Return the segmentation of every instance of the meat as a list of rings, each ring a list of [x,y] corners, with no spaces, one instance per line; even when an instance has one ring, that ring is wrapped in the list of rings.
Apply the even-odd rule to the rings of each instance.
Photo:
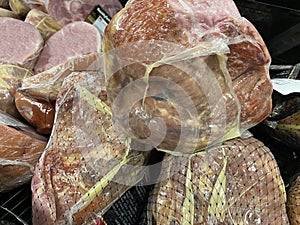
[[[37,132],[41,134],[48,135],[51,133],[53,125],[55,109],[54,104],[53,102],[37,99],[27,96],[24,95],[19,92],[18,91],[15,95],[15,104],[18,110],[18,111],[27,122],[32,126],[36,128]]]
[[[99,33],[97,29],[92,25],[85,22],[78,21],[80,22],[74,22],[64,27],[53,35],[47,40],[43,49],[35,65],[34,70],[35,73],[39,73],[49,69],[53,67],[66,62],[72,59],[80,58],[82,56],[94,53],[100,53],[101,43],[101,38]]]
[[[296,175],[294,180],[289,188],[288,193],[287,207],[289,219],[290,219],[290,224],[292,225],[296,225],[300,223],[300,174]]]
[[[43,46],[44,42],[42,37],[38,30],[33,26],[20,20],[14,19],[12,18],[0,17],[0,41],[0,64],[12,64],[20,66],[30,70],[32,69]]]
[[[102,60],[99,52],[92,53],[72,58],[67,61],[35,75],[27,78],[23,80],[22,85],[18,90],[23,93],[29,96],[34,97],[38,99],[46,100],[52,102],[56,100],[58,92],[59,92],[64,79],[68,76],[73,72],[84,71],[96,71],[101,70],[102,66]]]
[[[145,159],[143,155],[129,149],[125,139],[117,136],[112,126],[109,106],[105,105],[106,97],[106,91],[104,85],[104,75],[100,72],[74,72],[66,78],[57,99],[56,106],[56,120],[50,140],[51,140],[36,166],[32,181],[33,205],[33,224],[85,224],[101,216],[114,201],[140,179],[141,168],[133,167],[126,167],[125,164],[136,165],[143,165]]]
[[[25,21],[26,22],[31,24],[35,26],[40,32],[44,40],[47,40],[50,36],[56,32],[61,29],[61,26],[51,17],[46,13],[43,12],[37,9],[31,9],[26,16]]]
[[[29,182],[33,174],[33,170],[36,163],[46,145],[47,141],[46,138],[35,133],[33,129],[23,123],[4,113],[0,112],[0,182],[0,192],[7,191],[17,187],[27,182]]]
[[[289,224],[285,206],[286,198],[285,187],[276,162],[270,150],[259,141],[252,137],[246,139],[236,138],[202,152],[182,157],[166,156],[163,162],[161,174],[161,182],[156,185],[151,202],[149,206],[150,213],[149,224],[163,225],[192,224],[196,225],[207,224]]]
[[[151,0],[146,3],[141,0],[132,0],[115,16],[107,27],[104,35],[103,46],[107,84],[108,98],[112,105],[116,105],[115,115],[116,121],[130,137],[150,141],[156,148],[174,150],[182,138],[188,148],[180,148],[191,152],[214,142],[235,137],[240,133],[263,120],[271,112],[271,100],[272,86],[269,78],[268,69],[271,60],[267,49],[261,37],[252,24],[240,15],[233,1],[209,0],[183,1]]]
[[[15,95],[17,88],[21,87],[22,80],[33,75],[31,72],[26,69],[10,64],[2,64],[4,65],[0,65],[0,110],[13,116],[16,118],[20,118],[20,115],[15,105]]]
[[[45,1],[43,0],[9,0],[9,4],[11,9],[18,15],[22,16],[20,17],[25,17],[28,12],[32,9],[37,9],[46,12],[45,3]]]
[[[122,4],[117,0],[66,0],[62,1],[58,0],[46,0],[46,6],[48,11],[51,16],[63,26],[67,25],[69,23],[76,21],[84,21],[84,20],[96,5],[100,5],[105,11],[111,17],[120,10],[122,9]]]

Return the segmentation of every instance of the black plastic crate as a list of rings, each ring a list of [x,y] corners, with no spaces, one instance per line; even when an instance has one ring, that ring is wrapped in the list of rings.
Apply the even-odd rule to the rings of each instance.
[[[0,193],[0,224],[3,225],[18,225],[22,224],[23,225],[28,224],[28,225],[32,224],[31,199],[31,193],[30,184],[26,184],[26,185],[4,193]]]

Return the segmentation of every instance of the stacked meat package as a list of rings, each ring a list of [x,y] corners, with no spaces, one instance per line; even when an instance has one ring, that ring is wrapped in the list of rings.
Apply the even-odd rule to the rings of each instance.
[[[272,113],[272,97],[273,89],[269,73],[271,58],[265,43],[253,24],[241,16],[233,0],[131,0],[123,7],[119,1],[103,1],[13,0],[1,5],[15,17],[0,17],[0,134],[0,191],[5,192],[31,181],[32,201],[32,221],[33,225],[52,224],[87,224],[195,225],[202,224],[289,224],[286,189],[277,163],[270,149],[250,133],[249,129],[264,121]],[[296,207],[289,210],[292,219],[299,218]],[[102,21],[97,18],[91,19],[91,12],[101,13]],[[97,22],[105,24],[105,29],[99,32]]]

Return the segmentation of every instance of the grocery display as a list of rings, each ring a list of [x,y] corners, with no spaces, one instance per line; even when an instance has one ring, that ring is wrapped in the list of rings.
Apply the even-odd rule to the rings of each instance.
[[[65,225],[150,225],[281,224],[300,224],[300,126],[300,76],[299,37],[300,12],[292,1],[244,0],[124,0],[75,0],[0,0],[0,225]]]

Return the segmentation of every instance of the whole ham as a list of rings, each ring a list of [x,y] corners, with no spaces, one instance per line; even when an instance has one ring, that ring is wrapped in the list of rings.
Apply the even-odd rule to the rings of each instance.
[[[241,16],[236,6],[232,0],[188,0],[181,1],[161,0],[151,0],[146,2],[142,0],[131,0],[120,12],[115,15],[105,31],[103,43],[103,49],[105,53],[105,71],[109,101],[116,106],[115,115],[116,123],[131,137],[142,140],[149,140],[150,144],[161,149],[174,150],[183,137],[187,151],[191,152],[195,149],[203,148],[221,139],[228,139],[239,136],[238,134],[262,121],[271,112],[271,101],[272,87],[269,77],[268,70],[271,59],[264,42],[255,27],[246,19]],[[125,113],[128,119],[124,120]]]
[[[252,137],[244,139],[238,138],[233,140],[227,141],[206,151],[180,157],[166,156],[163,162],[161,177],[169,176],[161,182],[156,184],[153,196],[150,201],[149,206],[149,224],[162,225],[180,225],[185,224],[190,225],[211,224],[250,224],[254,225],[265,224],[274,224],[289,225],[286,209],[286,196],[285,187],[277,164],[270,150],[261,142]]]

